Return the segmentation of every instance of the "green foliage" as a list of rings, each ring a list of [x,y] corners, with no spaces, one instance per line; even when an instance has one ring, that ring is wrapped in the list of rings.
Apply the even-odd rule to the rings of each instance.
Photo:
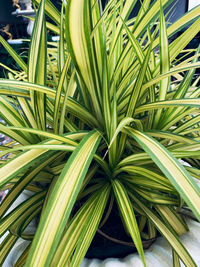
[[[200,25],[200,6],[196,7],[173,24],[169,26],[164,15],[164,10],[172,2],[167,0],[156,0],[150,5],[150,0],[145,0],[136,18],[130,20],[129,16],[137,1],[124,1],[110,0],[103,11],[98,1],[92,0],[73,0],[63,1],[61,14],[49,0],[34,0],[38,8],[27,65],[1,38],[2,43],[23,70],[9,72],[10,79],[0,79],[0,117],[4,119],[0,124],[0,132],[12,138],[11,142],[0,147],[0,157],[4,156],[0,162],[0,181],[1,191],[9,187],[9,193],[1,204],[0,221],[1,236],[8,230],[9,234],[2,244],[3,252],[0,261],[1,265],[19,237],[31,239],[31,243],[17,261],[16,267],[26,262],[26,266],[79,266],[87,251],[98,228],[108,219],[115,200],[125,228],[133,240],[145,267],[146,264],[141,240],[149,239],[156,235],[155,227],[172,246],[174,265],[178,265],[180,260],[187,266],[197,266],[179,239],[179,235],[185,233],[188,229],[182,214],[187,207],[200,222],[200,190],[193,177],[199,179],[200,172],[198,168],[200,153],[199,123],[200,89],[198,81],[194,79],[195,70],[200,67],[198,60],[199,49],[187,50],[186,46],[198,32]],[[6,211],[25,189],[33,192],[32,197],[22,203],[5,216]],[[60,40],[57,44],[46,42],[46,27],[60,34]],[[35,217],[40,218],[36,233],[27,236],[24,232],[27,226]],[[191,24],[176,40],[172,38],[181,28]],[[53,20],[55,25],[45,22],[45,13]],[[183,167],[179,159],[189,162],[191,166]]]

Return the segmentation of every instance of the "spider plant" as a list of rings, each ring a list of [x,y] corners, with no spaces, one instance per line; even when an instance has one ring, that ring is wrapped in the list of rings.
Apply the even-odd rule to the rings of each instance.
[[[5,120],[0,125],[0,132],[12,138],[12,142],[1,146],[0,181],[1,190],[10,189],[1,205],[0,214],[0,234],[8,233],[1,246],[1,265],[19,237],[31,241],[14,266],[79,266],[85,255],[97,230],[109,217],[111,211],[116,203],[124,226],[134,243],[145,267],[146,266],[142,240],[155,238],[159,231],[172,247],[174,266],[179,266],[180,260],[187,266],[196,266],[194,261],[178,237],[189,230],[182,214],[183,209],[190,209],[196,219],[200,221],[200,191],[193,177],[199,178],[200,172],[196,165],[183,166],[179,159],[190,161],[200,159],[199,115],[200,91],[198,80],[194,80],[195,69],[199,67],[199,49],[187,50],[186,46],[199,31],[200,23],[200,5],[193,9],[171,25],[167,20],[164,10],[173,1],[163,0],[152,1],[144,0],[136,18],[130,18],[130,14],[138,1],[122,1],[110,0],[102,11],[101,1],[91,0],[73,0],[63,1],[60,13],[49,0],[33,0],[38,8],[29,50],[28,63],[23,61],[1,37],[0,40],[21,68],[21,72],[10,70],[9,79],[0,79],[0,117]],[[25,189],[34,192],[32,196],[8,213],[9,208]],[[60,40],[58,44],[47,43],[46,28],[60,35]],[[40,219],[35,233],[26,233],[26,228],[35,217]],[[171,38],[185,26],[186,30],[176,39]],[[45,13],[53,22],[45,23]]]

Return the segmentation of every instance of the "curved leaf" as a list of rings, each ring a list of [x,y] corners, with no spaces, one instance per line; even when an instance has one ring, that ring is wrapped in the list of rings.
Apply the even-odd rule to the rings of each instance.
[[[144,133],[138,131],[131,128],[126,127],[126,132],[136,140],[162,171],[170,181],[194,213],[198,220],[200,221],[200,190],[199,188],[190,175],[184,168],[176,158],[163,146],[151,137]]]
[[[178,237],[174,231],[170,228],[168,228],[152,210],[145,205],[135,196],[131,193],[130,194],[131,197],[143,211],[145,213],[155,226],[162,234],[165,238],[170,244],[179,256],[185,265],[186,266],[197,267],[197,266],[194,261],[191,257],[188,252],[178,238]]]
[[[119,208],[120,211],[123,217],[125,223],[131,236],[139,254],[144,266],[146,266],[143,248],[140,234],[138,226],[131,202],[126,191],[126,190],[119,180],[114,180],[113,182],[112,180],[112,185]]]
[[[100,139],[100,135],[97,131],[93,131],[84,138],[72,154],[66,164],[54,187],[50,196],[43,214],[34,239],[30,251],[26,264],[28,266],[49,265],[53,256],[55,252],[63,231],[69,218],[72,209],[88,169],[101,138]]]

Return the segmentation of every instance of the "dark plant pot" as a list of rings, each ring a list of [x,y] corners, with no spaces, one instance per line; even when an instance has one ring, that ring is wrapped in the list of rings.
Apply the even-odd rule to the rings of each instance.
[[[97,233],[85,257],[90,259],[95,258],[103,260],[107,258],[123,258],[132,253],[137,252],[135,245],[131,242],[125,242],[120,240],[114,241],[115,240],[112,241],[106,237],[105,237],[103,232],[97,232]],[[145,241],[142,241],[143,249],[147,249],[152,245],[155,240],[155,237],[154,239],[150,239]],[[111,238],[113,237],[108,237]]]
[[[130,236],[125,232],[123,224],[119,215],[119,212],[116,206],[114,204],[114,208],[111,213],[108,220],[106,222],[100,229],[98,229],[96,234],[87,252],[86,257],[90,259],[95,258],[103,260],[107,258],[123,258],[130,254],[131,254],[137,251],[135,246]],[[142,243],[144,249],[148,249],[155,240],[155,238],[147,240],[145,240]]]
[[[109,258],[123,258],[137,251],[136,247],[131,238],[127,233],[124,228],[124,226],[120,216],[118,208],[116,203],[114,202],[111,212],[107,220],[104,225],[98,229],[86,254],[85,257],[89,259],[98,259],[103,260]],[[143,250],[148,249],[156,240],[156,238],[146,240],[142,240]],[[85,202],[84,200],[77,203],[73,212],[73,216]],[[38,215],[36,219],[36,225],[40,224],[39,223],[40,215]],[[105,210],[103,218],[107,214]],[[161,235],[158,232],[156,236],[157,237]],[[143,231],[147,233],[146,227]],[[44,187],[46,185],[41,185]],[[137,213],[136,216],[137,219]]]

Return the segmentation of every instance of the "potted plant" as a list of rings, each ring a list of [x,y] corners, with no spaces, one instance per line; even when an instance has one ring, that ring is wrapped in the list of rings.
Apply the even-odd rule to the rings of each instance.
[[[196,266],[194,261],[178,237],[189,230],[182,214],[186,209],[191,211],[196,220],[200,220],[200,191],[193,177],[199,178],[199,170],[196,165],[184,166],[179,160],[189,161],[199,159],[199,107],[200,103],[198,81],[193,79],[196,70],[200,65],[198,61],[199,49],[189,51],[184,49],[198,31],[200,23],[199,14],[200,7],[195,8],[171,25],[166,24],[164,10],[172,1],[153,1],[145,0],[136,18],[129,20],[129,15],[137,1],[109,1],[102,11],[100,1],[76,0],[63,1],[61,13],[57,10],[49,0],[34,0],[38,7],[31,41],[28,62],[24,62],[1,38],[1,42],[9,51],[21,68],[20,72],[10,70],[10,79],[0,79],[0,115],[4,120],[0,125],[0,131],[11,138],[11,142],[1,147],[1,157],[0,180],[1,190],[10,189],[1,206],[0,235],[9,232],[2,245],[1,265],[19,237],[31,241],[17,261],[16,266],[79,266],[84,258],[97,231],[104,232],[103,228],[115,214],[116,222],[121,221],[119,232],[124,228],[124,232],[131,238],[140,256],[144,266],[146,266],[143,247],[143,241],[156,238],[159,232],[172,246],[174,265],[178,266],[180,260],[187,266]],[[6,215],[9,208],[25,189],[34,193]],[[59,45],[46,42],[46,27],[60,35]],[[26,227],[35,219],[39,222],[35,233],[26,233]],[[191,24],[178,38],[170,42],[170,38],[178,31]],[[45,12],[55,23],[45,23]]]

